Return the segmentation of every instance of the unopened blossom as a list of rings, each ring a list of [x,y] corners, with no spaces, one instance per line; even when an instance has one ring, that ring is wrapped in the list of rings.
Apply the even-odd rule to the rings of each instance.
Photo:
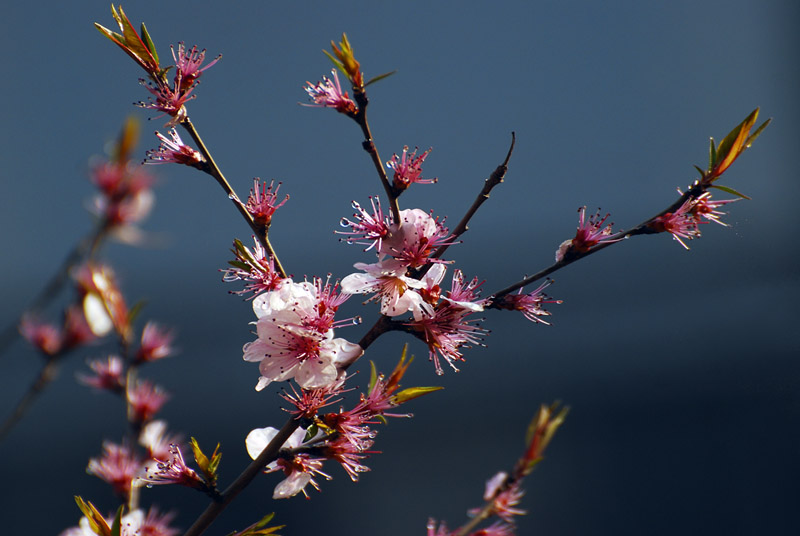
[[[157,459],[153,465],[146,467],[140,475],[140,479],[144,481],[147,485],[162,485],[175,484],[200,489],[205,489],[206,485],[200,477],[194,470],[187,466],[181,451],[178,445],[173,444],[169,446],[169,456],[166,460]]]
[[[93,370],[94,375],[77,374],[79,382],[99,390],[108,390],[114,392],[122,392],[125,382],[125,370],[124,363],[121,357],[115,355],[111,355],[104,359],[95,359],[88,362],[89,367]]]
[[[44,322],[31,315],[27,314],[22,317],[19,327],[20,334],[33,346],[39,351],[44,354],[50,356],[56,355],[61,351],[63,339],[62,332],[60,328],[52,324]]]
[[[238,281],[244,281],[246,286],[241,290],[228,292],[241,295],[251,293],[247,299],[252,299],[263,292],[275,290],[285,278],[276,270],[273,257],[268,257],[264,248],[257,239],[252,251],[236,239],[233,251],[237,259],[228,263],[233,267],[222,270],[223,281],[227,283]]]
[[[305,493],[305,486],[310,484],[319,491],[319,486],[313,477],[318,474],[330,480],[330,477],[321,471],[322,463],[321,459],[312,458],[306,454],[297,454],[284,457],[280,457],[266,465],[264,472],[268,473],[278,471],[283,471],[286,478],[274,488],[273,499],[289,498],[301,492]],[[248,453],[253,460],[257,458],[277,434],[279,430],[270,427],[251,430],[245,441]],[[285,449],[297,448],[301,446],[307,430],[298,427],[281,447]]]
[[[313,102],[313,104],[303,104],[304,106],[321,107],[328,107],[349,115],[354,115],[357,110],[356,103],[351,99],[346,91],[343,92],[335,68],[332,72],[333,81],[324,75],[321,81],[315,85],[308,81],[306,87],[304,88],[309,97]]]
[[[350,228],[350,231],[335,231],[339,234],[351,235],[344,239],[350,244],[354,243],[367,245],[365,252],[375,247],[380,251],[383,239],[390,235],[392,222],[391,214],[384,214],[381,207],[379,196],[369,197],[372,210],[371,214],[355,201],[352,202],[352,207],[355,211],[353,221],[343,217],[340,223],[342,227]]]
[[[432,149],[428,149],[417,157],[417,148],[410,154],[408,154],[408,146],[404,146],[401,157],[394,153],[392,159],[386,162],[387,167],[393,170],[393,184],[396,189],[400,190],[404,190],[414,183],[429,184],[438,182],[438,178],[428,179],[422,179],[422,164]]]
[[[674,213],[668,212],[652,220],[647,226],[656,232],[669,232],[686,250],[690,249],[683,240],[691,240],[701,235],[698,224],[701,223],[692,211],[695,200],[689,197]]]
[[[420,209],[408,209],[400,211],[400,224],[393,224],[390,228],[390,234],[382,242],[379,253],[390,256],[412,268],[416,268],[431,262],[441,262],[430,258],[431,254],[439,247],[456,243],[449,235],[449,230],[437,219],[430,214]]]
[[[601,243],[609,243],[622,240],[625,237],[615,237],[612,230],[612,222],[604,226],[604,223],[611,214],[607,214],[601,218],[599,210],[587,220],[585,216],[586,207],[584,206],[578,210],[579,214],[579,223],[575,237],[562,243],[559,247],[556,253],[556,261],[560,262],[571,253],[584,253],[589,251],[593,247]]]
[[[354,360],[363,353],[362,347],[340,338],[333,339],[332,318],[329,314],[337,299],[324,292],[319,286],[310,282],[296,283],[286,278],[276,289],[261,294],[253,300],[253,307],[258,319],[256,323],[258,339],[245,345],[243,349],[245,361],[259,362],[260,377],[256,390],[261,390],[273,381],[284,381],[294,378],[303,389],[311,389],[323,387],[336,381],[339,375],[339,369]]]
[[[158,412],[170,396],[160,387],[146,380],[141,380],[132,385],[128,384],[127,396],[129,411],[129,418],[135,422],[146,422],[152,419],[154,415]]]
[[[160,141],[159,147],[154,150],[148,150],[146,153],[146,159],[144,163],[149,164],[175,163],[200,168],[205,161],[205,159],[200,152],[185,144],[176,130],[173,128],[168,131],[170,138],[168,138],[159,132],[154,132]]]
[[[548,287],[553,282],[548,279],[532,292],[522,294],[522,288],[515,294],[509,294],[493,302],[493,307],[504,310],[514,310],[522,312],[523,316],[532,322],[550,325],[548,322],[542,319],[543,316],[549,316],[552,314],[544,309],[543,305],[548,303],[561,304],[563,300],[555,300],[543,293],[544,289]]]
[[[124,497],[128,497],[133,479],[137,476],[142,467],[142,462],[129,447],[107,441],[103,445],[103,455],[98,458],[91,458],[86,469],[87,473],[98,477],[110,484],[116,493]]]
[[[174,338],[173,333],[152,322],[148,322],[144,327],[142,331],[140,346],[136,355],[136,361],[140,363],[158,360],[167,357],[175,351],[171,345]]]
[[[277,193],[280,187],[281,183],[273,189],[274,181],[270,182],[268,187],[265,181],[262,185],[258,178],[254,178],[254,187],[250,192],[248,199],[245,205],[246,210],[251,214],[255,223],[262,226],[268,226],[275,211],[286,203],[290,196],[287,194],[281,202],[276,204],[278,198]]]

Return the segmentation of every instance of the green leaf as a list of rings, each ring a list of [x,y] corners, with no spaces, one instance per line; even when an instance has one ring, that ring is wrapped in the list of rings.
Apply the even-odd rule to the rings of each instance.
[[[141,34],[143,38],[144,42],[151,54],[155,60],[156,64],[160,63],[159,62],[159,58],[154,44],[145,26],[144,22],[141,23]]]
[[[745,142],[745,147],[750,147],[755,140],[761,133],[771,122],[773,118],[769,118],[757,128],[755,132],[750,135]]]
[[[113,522],[111,526],[111,536],[121,536],[121,524],[122,514],[124,506],[121,504],[117,511]]]
[[[364,87],[366,87],[373,83],[384,79],[389,77],[397,72],[395,69],[394,71],[388,72],[374,77],[365,83]]]
[[[375,364],[373,361],[370,361],[370,365],[371,369],[367,392],[371,392],[376,382],[377,382],[378,376]]]
[[[347,75],[343,64],[334,56],[326,50],[323,49],[323,51],[334,64],[336,68],[344,74]]]
[[[703,177],[704,177],[706,172],[703,170],[698,166],[694,165],[693,167],[698,171],[702,178]]]
[[[709,187],[715,188],[730,194],[746,199],[751,200],[751,198],[729,187],[724,186],[720,185],[713,184]]]
[[[709,157],[709,165],[708,169],[709,171],[715,166],[717,157],[717,151],[715,145],[714,138],[712,137],[710,138]]]
[[[401,404],[424,395],[443,389],[441,386],[432,386],[428,387],[415,387],[404,389],[393,396],[391,400],[397,404]]]

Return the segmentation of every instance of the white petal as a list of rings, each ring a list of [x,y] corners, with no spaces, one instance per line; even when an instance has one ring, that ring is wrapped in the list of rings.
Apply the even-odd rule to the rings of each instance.
[[[272,427],[253,429],[247,436],[245,441],[247,451],[251,458],[255,460],[277,434],[278,430]]]
[[[92,292],[87,294],[83,301],[83,309],[86,320],[93,334],[98,337],[102,337],[108,334],[113,328],[113,322],[106,309],[102,300],[97,294]]]
[[[276,486],[273,495],[273,499],[282,499],[291,497],[302,491],[304,487],[308,484],[311,479],[311,474],[300,472],[295,472]]]

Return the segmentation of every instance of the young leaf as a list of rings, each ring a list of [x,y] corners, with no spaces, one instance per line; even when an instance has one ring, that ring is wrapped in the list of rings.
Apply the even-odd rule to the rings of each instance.
[[[730,194],[746,199],[751,200],[751,198],[729,187],[718,185],[713,184],[709,187],[715,188]]]

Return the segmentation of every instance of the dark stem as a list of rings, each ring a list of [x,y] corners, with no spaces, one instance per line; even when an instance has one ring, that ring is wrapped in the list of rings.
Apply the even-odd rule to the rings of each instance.
[[[292,418],[288,420],[269,444],[261,453],[220,496],[218,500],[213,501],[189,529],[185,532],[184,536],[197,536],[203,533],[237,495],[248,486],[265,467],[265,466],[276,458],[281,447],[299,426],[299,421]]]
[[[25,414],[39,395],[56,376],[57,372],[57,356],[49,356],[37,377],[17,404],[12,413],[6,420],[0,428],[0,441],[2,441]]]
[[[224,176],[208,150],[190,119],[188,117],[179,124],[186,129],[205,158],[206,162],[202,169],[204,171],[213,177],[222,188],[236,207],[242,217],[243,217],[265,249],[268,255],[273,258],[277,270],[283,278],[288,277],[269,241],[267,235],[267,228],[258,224],[254,221],[252,216],[248,211]]]
[[[620,242],[607,242],[599,244],[584,252],[569,251],[565,258],[542,270],[512,285],[493,294],[493,303],[488,307],[492,309],[499,299],[508,294],[535,282],[566,266],[615,244]],[[682,195],[671,205],[654,216],[644,221],[631,229],[617,233],[609,238],[613,238],[614,236],[627,238],[638,235],[658,233],[649,227],[649,224],[659,217],[667,213],[674,212],[678,209],[690,198],[696,197],[702,193],[703,189],[695,185]]]
[[[490,196],[490,192],[503,181],[508,168],[507,166],[514,149],[515,143],[515,132],[511,132],[512,137],[511,144],[506,157],[502,164],[497,167],[486,180],[478,196],[453,231],[451,236],[454,240],[467,231],[469,222],[473,216],[484,202],[488,200]],[[440,258],[448,248],[450,244],[442,246],[435,251],[430,258]]]
[[[91,233],[78,242],[68,254],[60,266],[26,309],[23,314],[19,315],[14,323],[7,326],[0,334],[0,356],[14,343],[19,334],[18,327],[23,315],[27,313],[36,314],[46,307],[60,292],[69,279],[70,271],[83,261],[84,257],[91,255],[96,251],[109,229],[108,221],[102,220]]]

